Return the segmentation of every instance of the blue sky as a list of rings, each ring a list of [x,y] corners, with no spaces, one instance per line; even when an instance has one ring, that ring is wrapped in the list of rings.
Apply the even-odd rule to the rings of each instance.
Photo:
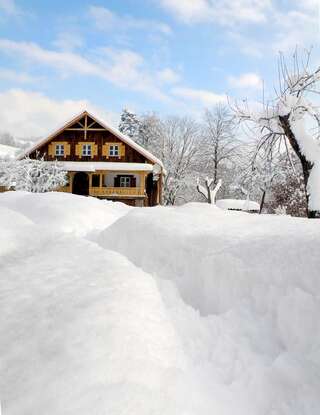
[[[20,136],[41,135],[85,107],[116,123],[119,113],[123,107],[129,107],[139,113],[154,111],[164,115],[171,114],[198,116],[204,108],[226,100],[226,96],[259,100],[262,94],[262,81],[270,92],[277,79],[276,68],[278,50],[290,55],[298,44],[301,48],[314,46],[313,61],[315,65],[319,62],[319,19],[318,0],[193,0],[169,0],[47,1],[0,0],[0,104],[3,109],[0,119],[1,128]]]

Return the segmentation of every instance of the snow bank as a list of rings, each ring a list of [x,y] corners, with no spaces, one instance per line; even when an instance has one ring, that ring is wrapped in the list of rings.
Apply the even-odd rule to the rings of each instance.
[[[48,228],[46,231],[74,233],[77,235],[82,236],[90,232],[104,229],[120,217],[128,212],[131,208],[125,204],[112,202],[89,197],[80,196],[76,197],[72,194],[55,192],[42,193],[14,192],[5,192],[0,195],[0,200],[1,206],[5,206],[24,215],[36,224]]]
[[[4,414],[93,415],[107,414],[172,415],[317,415],[320,407],[320,286],[319,273],[320,222],[281,216],[257,215],[226,211],[207,204],[191,204],[176,208],[134,208],[78,196],[55,193],[37,195],[18,192],[0,194],[1,221],[0,246],[0,398]]]
[[[260,207],[258,203],[254,201],[249,200],[233,199],[220,199],[216,201],[216,205],[220,208],[226,210],[230,209],[231,210],[255,211],[259,211]]]
[[[209,378],[222,386],[225,393],[232,391],[232,399],[236,404],[236,414],[316,414],[320,405],[319,391],[320,387],[320,286],[319,273],[320,223],[302,219],[264,215],[249,215],[238,212],[224,212],[207,204],[190,204],[179,208],[156,208],[132,211],[100,234],[99,243],[103,246],[120,252],[146,271],[161,278],[159,288],[171,286],[176,298],[169,306],[173,320],[184,341],[187,355],[192,356],[196,367],[201,367],[202,373],[210,373]],[[168,295],[165,289],[163,295],[167,302]],[[227,404],[227,413],[234,414]],[[178,298],[184,305],[176,306]],[[120,238],[125,229],[126,238]]]
[[[87,241],[65,237],[7,268],[1,279],[0,347],[1,361],[0,392],[4,414],[121,414],[124,408],[130,413],[152,413],[153,407],[162,407],[171,400],[167,386],[175,372],[180,373],[185,365],[183,352],[179,340],[167,315],[154,280],[136,268],[120,255],[100,249]],[[166,397],[165,401],[158,401],[153,398]]]

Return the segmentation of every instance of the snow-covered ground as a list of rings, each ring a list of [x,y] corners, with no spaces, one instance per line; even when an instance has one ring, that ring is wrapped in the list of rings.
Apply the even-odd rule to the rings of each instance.
[[[18,192],[0,193],[0,398],[4,415],[112,414],[167,415],[314,415],[320,412],[320,221],[223,211],[207,204],[190,204],[175,208],[131,208],[121,204],[61,193],[33,194]]]

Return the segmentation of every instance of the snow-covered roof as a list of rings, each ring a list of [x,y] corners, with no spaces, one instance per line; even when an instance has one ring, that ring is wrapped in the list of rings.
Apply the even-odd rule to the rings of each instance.
[[[152,162],[164,168],[162,161],[157,158],[151,153],[138,144],[133,140],[119,131],[115,128],[109,125],[108,122],[97,118],[87,111],[85,110],[76,116],[71,120],[66,122],[62,127],[56,130],[47,137],[38,141],[31,148],[27,149],[23,156],[27,156],[34,151],[39,147],[47,142],[63,131],[66,128],[74,123],[82,117],[86,115],[90,117],[108,131],[113,134],[122,141],[127,144],[145,157]]]
[[[11,146],[2,144],[0,144],[0,158],[15,158],[20,149],[19,149],[16,147]]]
[[[64,170],[69,171],[86,171],[93,172],[98,170],[117,171],[153,171],[153,165],[145,163],[135,163],[113,162],[103,162],[71,161],[62,161],[58,163]]]
[[[226,210],[230,209],[248,211],[259,211],[260,207],[258,203],[254,201],[249,200],[233,199],[221,199],[216,201],[216,205],[220,208]]]

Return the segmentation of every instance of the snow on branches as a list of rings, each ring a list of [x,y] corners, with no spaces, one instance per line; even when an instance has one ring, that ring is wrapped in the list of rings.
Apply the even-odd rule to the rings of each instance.
[[[221,178],[213,188],[212,187],[214,184],[214,179],[205,178],[205,187],[200,184],[200,181],[198,177],[197,182],[197,188],[198,192],[204,196],[209,204],[214,204],[215,206],[215,202],[216,196],[222,184]]]
[[[38,192],[40,193],[54,190],[58,187],[63,186],[67,183],[67,173],[60,167],[59,163],[55,161],[53,162],[44,161],[44,158],[36,159],[25,158],[21,160],[0,161],[0,185],[9,188],[15,188],[15,190],[21,190],[31,192]]]
[[[308,99],[310,95],[317,93],[317,85],[320,80],[320,68],[312,71],[309,64],[310,52],[307,53],[305,58],[301,59],[296,51],[290,69],[284,58],[280,56],[278,68],[279,82],[275,97],[267,103],[263,101],[263,109],[259,112],[250,110],[248,105],[235,105],[233,109],[240,122],[250,123],[259,128],[260,136],[258,150],[262,149],[267,154],[276,148],[280,150],[284,148],[288,150],[288,143],[301,161],[308,207],[308,217],[316,217],[320,209],[320,144],[319,137],[320,115],[316,107]],[[316,125],[316,134],[311,134],[312,129],[310,125],[313,121]]]
[[[120,118],[120,122],[118,127],[120,132],[121,132],[136,141],[139,135],[140,122],[139,119],[136,114],[129,110],[125,108],[124,108],[121,114]]]

